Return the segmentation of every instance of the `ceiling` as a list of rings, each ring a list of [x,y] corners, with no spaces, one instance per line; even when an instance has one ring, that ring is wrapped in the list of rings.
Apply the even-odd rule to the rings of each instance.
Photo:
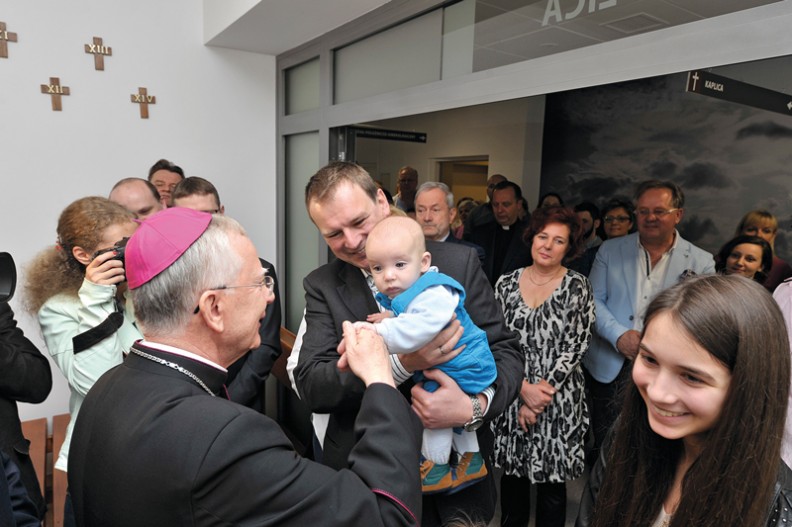
[[[775,2],[780,0],[474,0],[475,4],[474,71],[479,71],[590,45],[682,24]],[[275,55],[291,50],[388,3],[388,0],[258,0],[253,7],[206,43],[210,45]]]
[[[229,48],[266,54],[275,56],[308,42],[387,3],[389,0],[259,0],[252,8],[225,29],[206,42],[207,45]]]
[[[736,11],[773,3],[779,0],[483,0],[476,0],[474,71],[479,71],[599,43],[696,21]]]

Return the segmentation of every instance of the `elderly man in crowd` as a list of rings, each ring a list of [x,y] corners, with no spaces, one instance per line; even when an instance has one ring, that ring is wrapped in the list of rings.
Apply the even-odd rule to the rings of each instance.
[[[127,243],[126,270],[138,322],[145,338],[133,346],[125,362],[101,377],[86,397],[74,430],[69,461],[69,485],[79,526],[280,525],[415,525],[421,513],[418,472],[421,425],[395,386],[387,354],[381,339],[365,329],[356,332],[349,323],[344,324],[345,353],[338,362],[339,369],[351,370],[365,387],[356,426],[356,443],[349,454],[347,470],[337,471],[299,457],[278,425],[264,415],[225,399],[226,367],[260,343],[259,324],[272,300],[272,282],[262,267],[252,243],[238,223],[228,217],[172,207],[144,221]]]
[[[596,331],[590,348],[583,360],[591,402],[592,426],[595,438],[595,451],[600,447],[605,435],[619,413],[618,392],[626,374],[628,361],[632,361],[638,353],[644,311],[653,298],[660,292],[688,276],[715,273],[713,256],[682,238],[676,229],[684,214],[684,194],[679,186],[669,181],[649,180],[639,184],[635,193],[635,200],[638,232],[606,241],[599,247],[590,275],[596,306]]]
[[[416,220],[421,226],[426,239],[441,242],[455,243],[468,246],[475,249],[482,264],[486,256],[484,250],[479,246],[456,238],[451,231],[451,226],[457,215],[457,210],[454,204],[454,195],[445,183],[432,181],[423,183],[418,189],[415,200],[416,210]]]

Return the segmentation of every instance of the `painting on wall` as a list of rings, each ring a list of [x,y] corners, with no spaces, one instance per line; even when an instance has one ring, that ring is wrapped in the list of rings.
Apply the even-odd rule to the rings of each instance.
[[[792,117],[685,92],[686,73],[670,75],[547,95],[542,168],[541,193],[558,192],[570,206],[588,199],[600,206],[613,197],[631,198],[636,183],[651,178],[672,180],[681,186],[686,196],[685,215],[678,229],[683,237],[715,254],[722,244],[733,236],[737,224],[744,213],[753,209],[766,209],[778,218],[780,226],[775,245],[777,254],[789,262],[792,258]]]

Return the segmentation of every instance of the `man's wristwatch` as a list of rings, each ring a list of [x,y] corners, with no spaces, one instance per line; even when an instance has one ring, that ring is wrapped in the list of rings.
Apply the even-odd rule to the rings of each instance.
[[[469,395],[471,400],[473,408],[473,414],[471,420],[464,424],[463,427],[466,432],[473,432],[479,429],[482,425],[484,423],[483,418],[483,414],[479,400],[477,395]]]

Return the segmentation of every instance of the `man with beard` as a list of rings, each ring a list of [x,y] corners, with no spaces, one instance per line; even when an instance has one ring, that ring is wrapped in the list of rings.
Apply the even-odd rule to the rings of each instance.
[[[598,230],[601,224],[601,215],[598,207],[591,202],[585,201],[573,207],[581,223],[583,230],[583,243],[585,247],[584,253],[574,260],[568,263],[568,267],[585,275],[589,276],[597,251],[603,240],[598,235]]]

